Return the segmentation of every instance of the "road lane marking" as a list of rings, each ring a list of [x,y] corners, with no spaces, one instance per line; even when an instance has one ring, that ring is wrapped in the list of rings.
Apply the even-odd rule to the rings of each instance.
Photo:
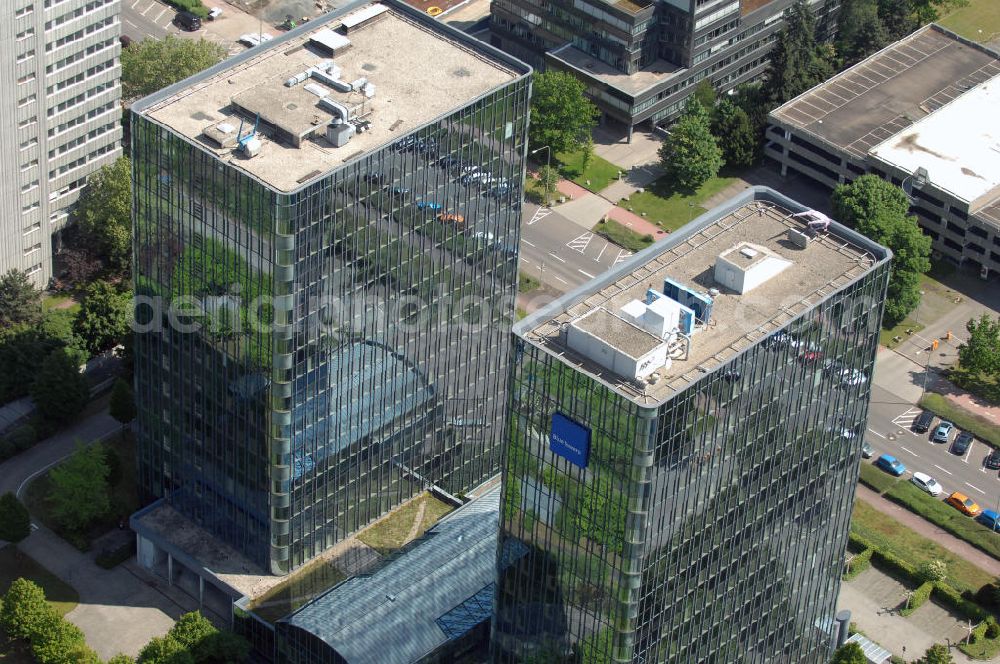
[[[886,439],[886,436],[873,430],[870,428],[868,428],[868,431],[877,436],[881,438]]]
[[[621,249],[614,263],[616,265],[626,259],[632,255],[632,253],[624,249]]]
[[[158,24],[159,21],[163,15],[168,10],[165,8],[161,10],[161,11],[153,20],[153,22]]]
[[[564,284],[568,284],[569,283],[557,275],[552,274],[551,276],[559,281]]]
[[[578,272],[582,273],[582,274],[591,279],[595,278],[594,275],[588,273],[581,269],[578,269]]]
[[[969,449],[964,459],[965,463],[969,464],[969,458],[971,457],[971,453],[974,446],[974,440],[970,445]]]
[[[146,13],[150,10],[155,8],[155,3],[152,3],[142,11],[138,13],[145,18]]]
[[[554,253],[549,251],[549,255],[563,263],[566,263],[566,260],[560,257]]]
[[[584,253],[594,236],[593,232],[587,232],[566,243],[566,246],[581,253]]]
[[[976,491],[984,495],[986,495],[985,491],[982,490],[975,486],[970,484],[971,483],[966,482],[965,484]]]
[[[529,241],[525,239],[520,240],[525,244],[532,247],[536,247],[536,245]]]
[[[913,452],[904,446],[900,446],[903,450],[909,453],[915,457],[919,457],[919,455]]]
[[[954,474],[950,471],[935,464],[934,463],[934,467],[949,475],[953,475]]]
[[[539,207],[535,212],[531,219],[527,223],[526,225],[531,225],[539,221],[550,214],[552,210],[546,207]]]
[[[594,260],[598,263],[609,245],[609,243],[605,243],[598,255]]]

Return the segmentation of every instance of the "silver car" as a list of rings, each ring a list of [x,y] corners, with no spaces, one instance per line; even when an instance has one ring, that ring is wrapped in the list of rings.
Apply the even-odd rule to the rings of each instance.
[[[938,482],[927,474],[919,472],[915,472],[910,481],[919,488],[932,496],[936,497],[943,493],[944,490]]]

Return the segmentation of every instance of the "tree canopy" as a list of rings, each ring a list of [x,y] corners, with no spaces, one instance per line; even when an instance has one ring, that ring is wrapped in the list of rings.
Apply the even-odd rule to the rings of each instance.
[[[1000,376],[1000,317],[994,318],[985,313],[978,319],[970,319],[966,325],[969,336],[967,341],[959,346],[959,356],[962,366],[970,371],[979,372]]]
[[[789,100],[831,76],[834,70],[832,64],[833,54],[827,45],[818,44],[815,35],[815,17],[805,0],[798,0],[784,13],[784,24],[770,53],[770,65],[765,79],[764,90],[771,104],[775,106]]]
[[[183,39],[168,35],[163,39],[148,38],[133,43],[121,53],[123,99],[133,100],[153,93],[165,87],[195,74],[221,61],[227,54],[226,49],[220,44],[202,39],[198,40]]]
[[[531,106],[531,121],[529,125],[529,142],[533,150],[548,146],[555,152],[571,151],[580,147],[595,125],[599,114],[598,110],[586,97],[583,83],[570,74],[558,71],[547,71],[533,75]]]
[[[725,163],[731,167],[740,168],[750,167],[754,162],[757,148],[758,136],[746,112],[726,97],[716,104],[713,120],[712,131],[722,152]]]
[[[119,378],[115,383],[110,399],[109,408],[110,415],[124,426],[133,420],[136,415],[136,408],[133,391],[131,385],[123,379]]]
[[[0,499],[0,539],[9,542],[17,542],[30,535],[30,517],[26,508],[12,492],[6,492]]]
[[[99,280],[87,287],[80,309],[74,322],[74,331],[83,341],[90,352],[95,354],[108,349],[119,343],[124,336],[128,333],[132,310],[132,298],[129,292],[121,293],[107,281]]]
[[[845,644],[836,650],[830,664],[867,664],[867,660],[861,647],[855,642]]]
[[[831,201],[835,218],[854,227],[861,233],[892,250],[894,255],[885,308],[885,326],[891,327],[901,322],[920,302],[920,275],[930,270],[931,238],[924,234],[914,217],[908,216],[909,202],[900,188],[874,175],[868,174],[859,177],[850,184],[840,185],[834,190]]]
[[[954,661],[947,647],[941,644],[934,644],[925,652],[924,656],[917,661],[917,664],[953,664]]]
[[[110,503],[108,491],[108,480],[109,470],[105,448],[100,444],[85,445],[79,442],[74,452],[67,460],[53,468],[50,472],[51,492],[48,498],[51,503],[54,517],[67,529],[79,531],[84,529],[97,519],[107,514],[110,509]]]
[[[697,99],[691,98],[684,113],[672,127],[670,133],[661,146],[658,153],[662,166],[673,179],[680,190],[692,192],[718,173],[724,163],[722,152],[710,130],[710,121],[708,113]]]
[[[88,401],[90,393],[85,377],[80,373],[79,358],[65,348],[55,348],[46,356],[31,384],[30,393],[41,416],[58,423],[64,423],[70,421],[80,413]]]
[[[0,278],[0,328],[8,329],[18,325],[37,323],[42,317],[41,294],[24,271],[14,269],[9,271]]]
[[[880,17],[877,0],[843,0],[838,16],[837,51],[845,60],[844,65],[852,65],[885,46],[888,42],[888,35]]]
[[[88,176],[86,185],[75,208],[74,214],[84,243],[93,253],[104,261],[108,269],[116,274],[127,275],[130,271],[132,244],[131,226],[132,198],[131,165],[129,158],[124,156]]]

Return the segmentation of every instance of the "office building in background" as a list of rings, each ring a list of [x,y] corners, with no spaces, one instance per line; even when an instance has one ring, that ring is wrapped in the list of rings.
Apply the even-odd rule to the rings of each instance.
[[[6,91],[0,105],[0,205],[0,274],[16,268],[27,272],[36,286],[45,288],[53,275],[52,256],[87,176],[121,155],[119,35],[120,0],[7,0],[0,5],[0,23],[8,26],[0,43],[0,89]]]
[[[588,95],[606,117],[627,127],[629,139],[635,126],[645,123],[649,128],[670,122],[679,114],[698,82],[708,79],[719,90],[727,91],[739,84],[759,79],[765,73],[770,49],[782,24],[782,13],[792,4],[792,0],[620,0],[615,2],[580,0],[570,3],[553,3],[534,0],[494,0],[491,6],[492,43],[540,67],[570,72],[585,84]],[[817,36],[823,40],[834,35],[837,0],[821,0],[809,4],[817,19]]]
[[[891,254],[868,239],[766,188],[754,188],[515,325],[509,451],[504,472],[499,559],[492,646],[496,662],[720,662],[819,664],[829,661],[834,633],[834,616],[854,495]]]
[[[504,421],[510,324],[513,316],[530,68],[400,2],[354,3],[132,105],[135,208],[135,284],[137,296],[136,385],[139,479],[144,497],[161,500],[132,521],[140,537],[140,563],[178,574],[179,566],[227,592],[213,570],[198,567],[200,541],[184,540],[181,523],[208,532],[251,561],[243,572],[284,575],[430,486],[458,496],[499,472]]]

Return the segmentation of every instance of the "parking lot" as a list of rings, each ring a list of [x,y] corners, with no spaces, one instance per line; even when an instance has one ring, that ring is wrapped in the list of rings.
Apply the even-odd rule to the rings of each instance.
[[[138,41],[148,36],[159,39],[169,34],[176,34],[180,31],[172,25],[176,12],[173,8],[156,0],[122,0],[122,34]]]
[[[922,472],[934,478],[944,489],[941,500],[954,491],[964,493],[978,503],[984,509],[998,510],[1000,499],[1000,472],[985,467],[985,459],[994,448],[975,438],[963,455],[953,454],[953,444],[958,434],[957,429],[951,433],[948,443],[934,443],[931,438],[940,420],[936,416],[927,433],[916,433],[911,426],[922,410],[915,405],[900,403],[876,384],[872,392],[872,406],[870,411],[866,438],[874,448],[872,462],[882,454],[891,454],[906,466],[905,478],[910,478],[914,472]]]

